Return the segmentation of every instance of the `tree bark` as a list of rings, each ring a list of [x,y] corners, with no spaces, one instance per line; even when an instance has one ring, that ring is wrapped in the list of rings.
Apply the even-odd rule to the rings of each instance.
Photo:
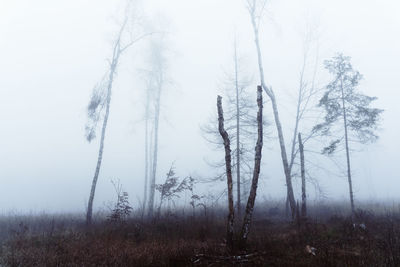
[[[104,149],[104,143],[110,108],[112,89],[115,74],[117,66],[118,66],[119,58],[122,52],[120,43],[122,34],[124,30],[126,23],[126,19],[121,28],[118,37],[113,48],[113,54],[112,61],[110,66],[110,70],[107,88],[107,95],[106,110],[103,122],[99,150],[97,163],[92,183],[88,204],[86,221],[87,225],[91,225],[92,222],[93,204],[97,182],[101,166],[103,153]]]
[[[241,231],[240,238],[241,238],[240,243],[241,247],[245,248],[250,229],[253,214],[257,191],[258,183],[260,172],[260,168],[262,155],[263,137],[263,116],[262,111],[263,113],[262,87],[258,85],[257,90],[257,97],[258,111],[257,115],[258,135],[257,141],[255,149],[255,158],[251,189],[249,195],[245,212],[245,215]]]
[[[233,248],[233,244],[234,222],[234,217],[233,194],[233,184],[231,162],[231,157],[230,140],[228,134],[224,128],[224,121],[222,103],[222,97],[218,95],[217,100],[218,120],[219,124],[218,129],[224,143],[225,152],[226,174],[227,178],[228,196],[228,205],[229,209],[227,227],[227,246],[231,249]]]
[[[250,12],[255,38],[255,42],[257,53],[258,63],[261,82],[262,87],[270,99],[271,100],[275,123],[277,129],[280,146],[282,162],[283,165],[287,188],[287,193],[290,205],[292,215],[292,219],[294,219],[296,210],[296,204],[294,196],[292,182],[291,177],[285,144],[282,127],[280,121],[278,109],[275,96],[273,90],[266,85],[264,75],[263,64],[261,50],[259,40],[259,35],[255,12],[255,4],[253,4],[253,8],[250,8]]]
[[[306,187],[305,170],[305,166],[304,149],[304,145],[302,141],[301,133],[298,133],[298,138],[300,155],[301,167],[301,175],[302,195],[301,211],[301,215],[303,218],[307,217],[307,213],[306,194]]]
[[[341,87],[343,111],[343,116],[345,135],[345,146],[346,150],[347,166],[347,174],[348,178],[349,190],[351,209],[352,215],[354,215],[355,211],[354,201],[354,197],[352,185],[351,167],[349,147],[348,136],[347,115],[345,102],[345,98],[343,85],[343,81],[341,79]]]
[[[104,147],[104,143],[105,135],[107,124],[109,113],[110,102],[111,101],[107,100],[107,104],[106,111],[103,123],[101,136],[99,152],[98,153],[98,158],[94,176],[92,182],[90,194],[88,204],[86,221],[87,225],[91,225],[92,221],[93,204],[96,187],[100,170],[101,166]]]
[[[272,92],[272,97],[270,97],[272,103],[275,122],[277,129],[280,146],[282,162],[283,163],[284,173],[286,178],[287,192],[288,197],[291,210],[292,218],[293,219],[295,215],[296,209],[296,202],[294,196],[293,188],[292,184],[291,173],[289,167],[286,150],[285,143],[283,135],[283,132],[280,120],[277,106],[274,94]]]

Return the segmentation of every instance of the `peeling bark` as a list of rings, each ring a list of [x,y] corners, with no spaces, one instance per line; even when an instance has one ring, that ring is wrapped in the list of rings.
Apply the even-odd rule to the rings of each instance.
[[[246,207],[244,219],[240,236],[241,239],[240,242],[241,247],[245,247],[250,230],[250,229],[256,196],[260,171],[261,160],[262,156],[263,136],[263,116],[262,87],[258,85],[257,90],[257,97],[258,111],[257,116],[258,132],[258,136],[256,145],[255,150],[255,158],[253,175],[252,179],[252,183],[249,196]]]
[[[233,187],[232,170],[231,157],[230,140],[228,134],[224,128],[224,121],[222,103],[222,97],[218,95],[217,99],[218,119],[219,127],[218,125],[219,132],[223,140],[224,144],[225,152],[226,174],[227,178],[228,196],[228,202],[229,210],[227,226],[227,246],[231,249],[233,248],[233,244],[234,222],[234,217],[233,194]]]

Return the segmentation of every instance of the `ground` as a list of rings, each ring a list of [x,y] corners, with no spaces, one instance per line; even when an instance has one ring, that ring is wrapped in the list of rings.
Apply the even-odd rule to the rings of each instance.
[[[251,233],[246,248],[235,247],[232,252],[225,245],[225,210],[216,209],[204,214],[185,216],[183,214],[169,213],[154,219],[144,219],[137,214],[126,220],[111,221],[105,217],[99,216],[91,227],[87,227],[84,222],[84,216],[72,215],[47,215],[2,217],[0,221],[1,230],[0,234],[2,245],[0,253],[1,264],[5,266],[400,266],[400,215],[392,211],[375,213],[371,211],[359,210],[355,216],[350,216],[321,207],[316,207],[307,219],[291,221],[285,215],[282,209],[270,209],[258,206],[251,229]],[[239,219],[235,224],[240,225]]]

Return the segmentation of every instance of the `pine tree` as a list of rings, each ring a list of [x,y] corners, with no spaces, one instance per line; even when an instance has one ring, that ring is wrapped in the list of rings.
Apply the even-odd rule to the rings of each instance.
[[[357,90],[359,84],[363,77],[357,70],[354,70],[350,62],[351,58],[342,54],[338,54],[331,59],[325,61],[325,68],[335,77],[326,87],[326,91],[320,101],[318,106],[324,108],[325,112],[324,121],[314,127],[314,131],[328,137],[335,136],[328,146],[323,149],[322,153],[330,155],[336,151],[340,144],[344,142],[347,164],[347,173],[352,214],[355,210],[354,205],[354,198],[351,169],[349,137],[364,144],[376,141],[378,137],[376,132],[383,110],[370,107],[371,103],[378,98],[364,95]]]

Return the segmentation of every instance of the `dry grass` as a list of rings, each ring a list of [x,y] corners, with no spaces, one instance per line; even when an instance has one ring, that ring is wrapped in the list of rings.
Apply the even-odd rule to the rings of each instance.
[[[400,266],[400,215],[374,215],[370,212],[359,212],[357,216],[351,219],[340,215],[326,214],[321,218],[314,217],[300,223],[290,223],[285,218],[266,216],[259,210],[254,221],[248,247],[244,250],[228,251],[224,245],[225,223],[223,216],[191,217],[166,216],[157,220],[147,221],[133,219],[120,223],[111,223],[100,220],[90,229],[86,229],[82,220],[66,221],[68,217],[34,219],[26,216],[24,224],[17,224],[3,243],[1,254],[2,264],[6,266]],[[315,256],[306,251],[306,245],[316,248]],[[226,214],[223,212],[214,210],[214,214]],[[35,226],[39,221],[43,228]]]

